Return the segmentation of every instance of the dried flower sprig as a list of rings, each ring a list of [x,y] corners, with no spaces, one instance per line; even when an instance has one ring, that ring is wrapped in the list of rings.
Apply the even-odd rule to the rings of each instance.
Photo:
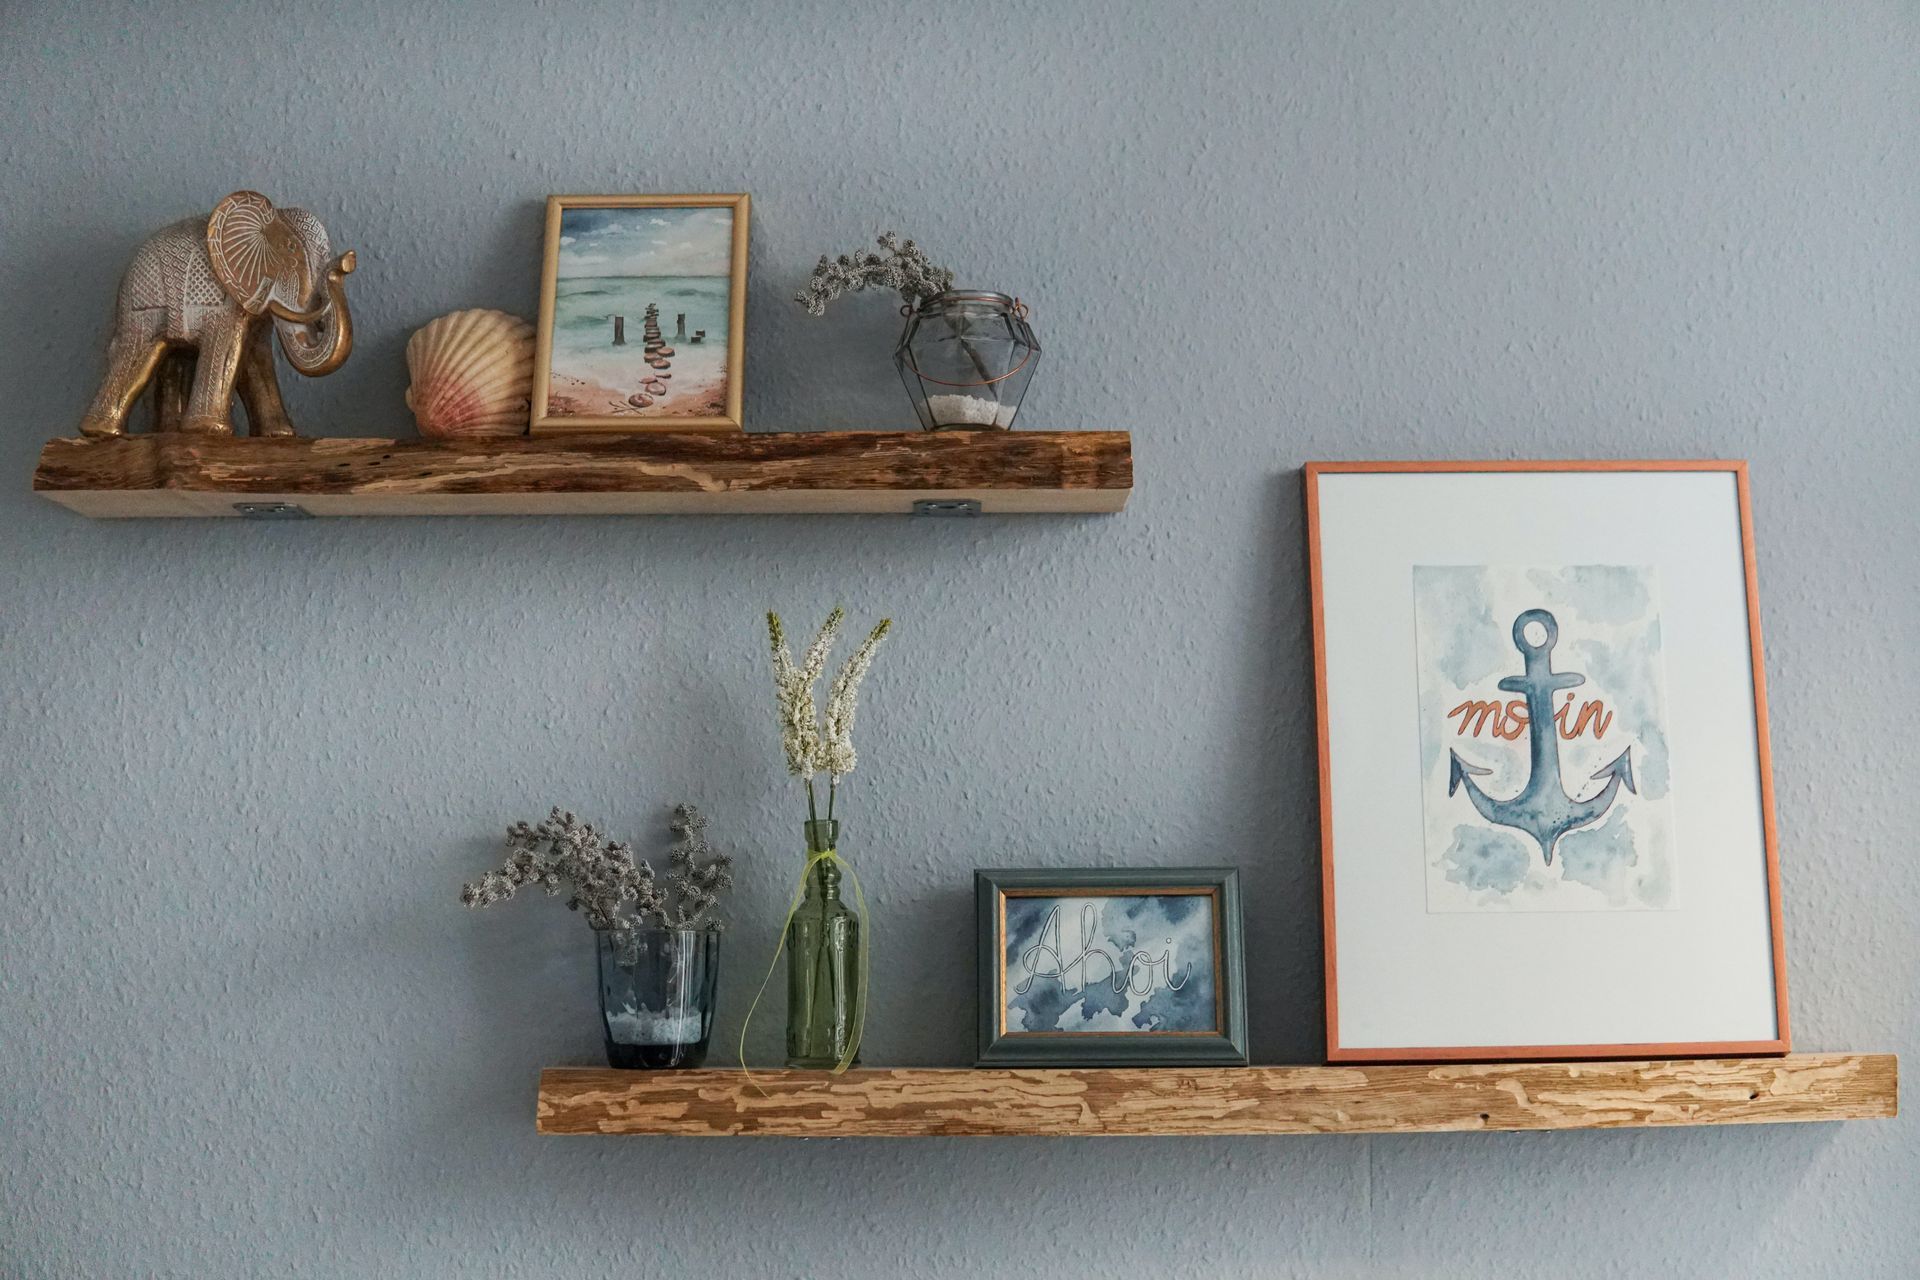
[[[521,888],[538,886],[554,897],[569,888],[568,909],[583,912],[590,927],[601,930],[628,927],[632,917],[657,911],[662,899],[649,864],[634,858],[628,845],[606,841],[598,829],[555,807],[547,820],[534,826],[521,821],[508,829],[505,860],[500,868],[463,887],[462,902],[477,909],[513,898]]]
[[[859,255],[821,256],[805,287],[794,299],[812,315],[823,315],[827,304],[849,293],[872,289],[897,290],[907,307],[917,307],[921,301],[953,287],[954,271],[933,264],[912,239],[903,241],[892,231],[881,234],[876,242],[885,254],[869,251]]]
[[[721,893],[732,886],[731,859],[712,850],[704,838],[706,819],[692,805],[677,805],[672,830],[681,838],[669,854],[673,868],[662,887],[648,861],[634,857],[629,845],[607,840],[597,828],[556,807],[537,826],[519,821],[508,830],[503,864],[462,888],[461,899],[468,907],[483,908],[513,898],[521,888],[540,887],[551,897],[569,891],[568,908],[581,912],[592,929],[623,932],[652,923],[669,928],[721,928],[712,915]]]
[[[824,723],[820,718],[814,690],[846,616],[840,607],[831,612],[799,666],[792,659],[781,619],[774,611],[766,614],[784,748],[790,774],[802,778],[807,787],[810,817],[818,817],[813,778],[820,771],[829,774],[828,818],[832,819],[838,784],[855,769],[857,758],[852,739],[860,686],[871,666],[878,647],[892,628],[892,619],[883,619],[848,659],[831,684]]]
[[[712,849],[705,838],[706,818],[695,806],[678,804],[671,827],[678,839],[669,852],[670,871],[666,880],[669,900],[658,910],[665,927],[687,929],[703,927],[717,931],[725,926],[710,914],[718,908],[721,894],[733,887],[730,856]]]

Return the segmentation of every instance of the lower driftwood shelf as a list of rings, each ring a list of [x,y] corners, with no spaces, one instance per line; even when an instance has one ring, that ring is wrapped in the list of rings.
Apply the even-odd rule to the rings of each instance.
[[[104,439],[54,439],[43,448],[33,487],[48,499],[91,517],[714,514],[777,513],[907,513],[924,503],[941,504],[927,514],[960,514],[953,504],[972,502],[980,513],[1086,513],[1119,511],[1131,492],[1133,472],[1130,434],[1116,431],[918,431],[900,432],[658,433],[644,435],[532,436],[466,441],[328,437],[245,438],[167,433]]]
[[[1240,1068],[1013,1069],[853,1069],[838,1077],[819,1072],[754,1071],[751,1084],[739,1070],[628,1071],[552,1067],[542,1072],[536,1115],[539,1133],[707,1136],[791,1136],[1242,1135],[1580,1129],[1827,1121],[1893,1117],[1897,1110],[1897,1060],[1893,1055],[1828,1053],[1718,1060],[1385,1066],[1275,1066]]]

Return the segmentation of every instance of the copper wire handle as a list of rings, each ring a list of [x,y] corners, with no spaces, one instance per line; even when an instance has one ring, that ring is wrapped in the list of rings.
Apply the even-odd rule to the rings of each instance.
[[[1014,376],[1029,362],[1033,353],[1031,347],[1020,363],[1006,373],[983,381],[955,382],[932,378],[919,370],[912,357],[910,350],[905,361],[917,377],[926,382],[941,386],[954,387],[978,387],[991,386]]]
[[[1030,360],[1035,352],[1035,348],[1029,345],[1020,363],[1006,373],[983,381],[961,382],[951,382],[930,377],[919,370],[910,347],[906,349],[905,357],[907,365],[920,380],[936,385],[950,387],[981,387],[993,385],[1012,377],[1021,371]],[[1028,313],[1026,305],[1016,296],[1008,312],[1016,318],[1024,321]],[[902,315],[912,317],[915,309],[903,304]]]

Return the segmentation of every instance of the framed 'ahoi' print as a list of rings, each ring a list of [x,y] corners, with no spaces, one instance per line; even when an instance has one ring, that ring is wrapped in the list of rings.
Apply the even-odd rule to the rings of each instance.
[[[977,870],[979,1065],[1245,1065],[1247,1058],[1245,991],[1238,872],[1229,868]]]
[[[727,195],[551,196],[548,202],[532,407],[532,434],[740,430],[749,196]]]
[[[1746,467],[1740,462],[1310,463],[1306,472],[1318,706],[1328,1058],[1336,1062],[1786,1053],[1789,1038],[1764,684]]]

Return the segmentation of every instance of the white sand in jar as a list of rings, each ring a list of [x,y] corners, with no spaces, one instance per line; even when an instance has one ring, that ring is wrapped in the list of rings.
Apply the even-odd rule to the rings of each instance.
[[[703,1018],[698,1012],[674,1014],[634,1008],[630,1005],[619,1012],[607,1014],[608,1028],[615,1043],[633,1045],[676,1045],[697,1043],[702,1038]]]
[[[941,426],[974,425],[1005,428],[1011,425],[1015,406],[1002,404],[994,399],[961,394],[942,394],[928,396],[928,405],[934,424]]]

